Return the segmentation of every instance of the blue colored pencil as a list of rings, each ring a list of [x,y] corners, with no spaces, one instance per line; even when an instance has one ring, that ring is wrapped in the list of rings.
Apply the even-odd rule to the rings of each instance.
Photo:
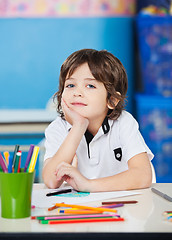
[[[13,159],[11,155],[9,158],[8,171],[8,173],[12,173],[12,163]]]

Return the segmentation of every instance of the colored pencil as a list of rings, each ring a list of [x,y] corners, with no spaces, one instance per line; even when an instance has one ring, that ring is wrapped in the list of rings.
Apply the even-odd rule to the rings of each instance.
[[[8,172],[8,173],[12,173],[12,161],[13,159],[11,155],[9,158]]]
[[[49,220],[51,221],[46,220],[40,221],[40,223],[45,224],[64,224],[79,223],[83,223],[98,222],[110,222],[114,221],[115,222],[120,221],[124,221],[124,218],[97,218],[95,219],[81,219],[65,220],[55,220],[53,221]]]
[[[63,215],[59,216],[48,216],[44,217],[44,220],[51,220],[56,219],[54,220],[59,219],[69,219],[84,218],[97,218],[112,217],[120,217],[119,215],[115,214],[89,214],[87,215],[71,215],[67,216],[65,215],[61,216]]]
[[[4,173],[5,171],[7,174],[8,170],[5,164],[5,161],[2,156],[0,152],[0,165]]]
[[[17,173],[18,172],[18,168],[19,162],[21,155],[21,151],[18,151],[16,154],[16,156],[14,168],[14,173]]]
[[[171,213],[172,213],[172,211],[164,211],[164,213],[168,213],[166,214]]]
[[[167,221],[172,222],[172,216],[170,217],[169,218],[168,216]]]
[[[163,215],[166,216],[172,216],[172,213],[170,213],[164,212]]]
[[[35,145],[31,144],[29,150],[26,160],[24,168],[24,172],[28,171],[27,170],[27,166],[28,167],[31,159],[34,147],[34,146]]]
[[[53,206],[49,208],[48,207],[48,211],[51,211],[58,208],[58,207],[54,205],[55,206]]]
[[[107,208],[115,208],[124,206],[124,204],[120,203],[121,204],[115,204],[103,205],[100,207]]]
[[[56,222],[59,221],[57,222],[62,221],[68,221],[77,220],[81,220],[85,219],[83,220],[90,219],[104,219],[119,218],[117,217],[109,216],[105,216],[105,217],[101,215],[102,216],[92,217],[85,217],[75,216],[75,218],[71,219],[73,218],[68,218],[64,219],[66,218],[52,219],[47,219],[39,220],[39,222],[42,221],[40,222],[46,224],[50,221],[54,221]]]
[[[134,204],[139,202],[134,200],[133,200],[131,201],[112,201],[106,202],[102,202],[102,205],[115,204]]]
[[[27,172],[33,172],[35,167],[38,155],[39,151],[39,147],[37,146],[35,146],[33,152],[32,157],[30,161],[29,167],[27,168]]]
[[[59,207],[68,207],[82,209],[87,210],[91,210],[99,212],[112,212],[116,213],[118,211],[115,209],[111,209],[96,207],[85,206],[72,204],[58,203],[54,204]]]
[[[29,217],[32,219],[30,220],[36,220],[34,219],[40,220],[44,220],[46,216],[47,218],[47,215],[41,215],[43,216],[33,216]],[[50,217],[57,216],[55,215],[48,215]]]
[[[9,153],[10,152],[6,151],[4,152],[3,152],[5,160],[6,160],[6,161],[8,167],[9,161]]]
[[[65,214],[67,215],[61,214],[57,214],[59,215],[43,215],[35,216],[31,216],[32,221],[33,220],[37,219],[38,220],[44,220],[46,216],[47,217],[51,217],[62,216],[60,217],[67,216],[78,216],[78,214],[67,214],[69,215]],[[87,213],[89,214],[82,214],[85,215],[93,215],[91,214]],[[99,214],[100,215],[103,213],[95,213],[98,215]]]
[[[14,153],[13,154],[12,167],[14,170],[15,166],[16,155],[18,151],[20,146],[18,144],[16,145],[15,146]]]
[[[21,152],[20,158],[19,159],[18,168],[17,172],[19,173],[20,172],[21,164],[21,158],[22,152],[21,151],[18,152]]]
[[[103,213],[99,211],[87,210],[81,210],[77,209],[79,210],[69,209],[59,209],[59,213],[62,214],[60,213],[67,214],[98,214]]]

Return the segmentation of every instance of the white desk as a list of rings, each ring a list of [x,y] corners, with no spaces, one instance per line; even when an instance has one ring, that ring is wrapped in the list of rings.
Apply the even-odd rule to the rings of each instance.
[[[117,209],[120,215],[125,218],[125,222],[91,223],[68,224],[54,225],[43,225],[38,222],[38,220],[31,220],[30,218],[13,220],[15,219],[6,219],[0,218],[0,239],[2,237],[8,239],[15,236],[20,237],[25,239],[38,238],[44,239],[48,238],[55,239],[90,239],[94,238],[103,239],[120,237],[120,240],[125,238],[130,239],[144,237],[148,236],[152,239],[164,236],[160,239],[171,238],[172,234],[172,223],[165,221],[162,215],[163,211],[172,211],[172,202],[169,202],[155,194],[150,189],[139,190],[140,195],[126,196],[128,197],[121,197],[120,200],[137,200],[139,202],[135,204],[127,204],[123,207]],[[172,183],[161,183],[157,184],[152,184],[152,186],[162,191],[172,195]],[[45,209],[36,208],[32,210],[32,215],[38,215],[55,214],[56,210],[49,212]],[[39,189],[45,186],[42,184],[34,184],[34,189]],[[91,206],[99,206],[101,202],[93,202],[87,204]],[[119,200],[119,199],[112,199],[114,200]]]

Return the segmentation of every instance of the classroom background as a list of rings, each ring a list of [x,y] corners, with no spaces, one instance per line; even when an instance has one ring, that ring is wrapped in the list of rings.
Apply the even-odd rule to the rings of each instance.
[[[46,127],[57,115],[52,97],[58,88],[58,78],[61,65],[68,55],[79,49],[86,48],[105,49],[111,52],[121,60],[127,70],[129,86],[127,95],[128,100],[126,109],[135,116],[139,123],[141,132],[147,144],[155,155],[153,162],[155,169],[157,182],[172,182],[172,15],[172,4],[170,0],[155,1],[146,0],[29,0],[0,0],[0,152],[7,151],[12,153],[16,144],[20,144],[22,152],[22,166],[25,162],[26,156],[31,143],[40,146],[39,160],[36,166],[36,182],[42,182],[41,172],[42,168],[44,151],[44,131]]]

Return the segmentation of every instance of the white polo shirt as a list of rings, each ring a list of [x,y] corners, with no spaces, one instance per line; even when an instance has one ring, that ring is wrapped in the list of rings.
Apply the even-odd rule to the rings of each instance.
[[[154,158],[152,153],[145,143],[145,142],[139,131],[137,122],[129,112],[123,111],[119,118],[116,120],[112,120],[105,118],[104,122],[97,133],[94,137],[88,132],[83,136],[79,145],[77,149],[76,153],[78,160],[78,168],[81,173],[86,177],[90,179],[105,177],[114,175],[124,171],[128,169],[128,160],[137,154],[144,152],[147,152],[150,161]],[[46,128],[45,133],[46,138],[45,145],[46,150],[44,158],[45,159],[51,158],[55,154],[62,143],[70,131],[71,125],[59,116]]]

